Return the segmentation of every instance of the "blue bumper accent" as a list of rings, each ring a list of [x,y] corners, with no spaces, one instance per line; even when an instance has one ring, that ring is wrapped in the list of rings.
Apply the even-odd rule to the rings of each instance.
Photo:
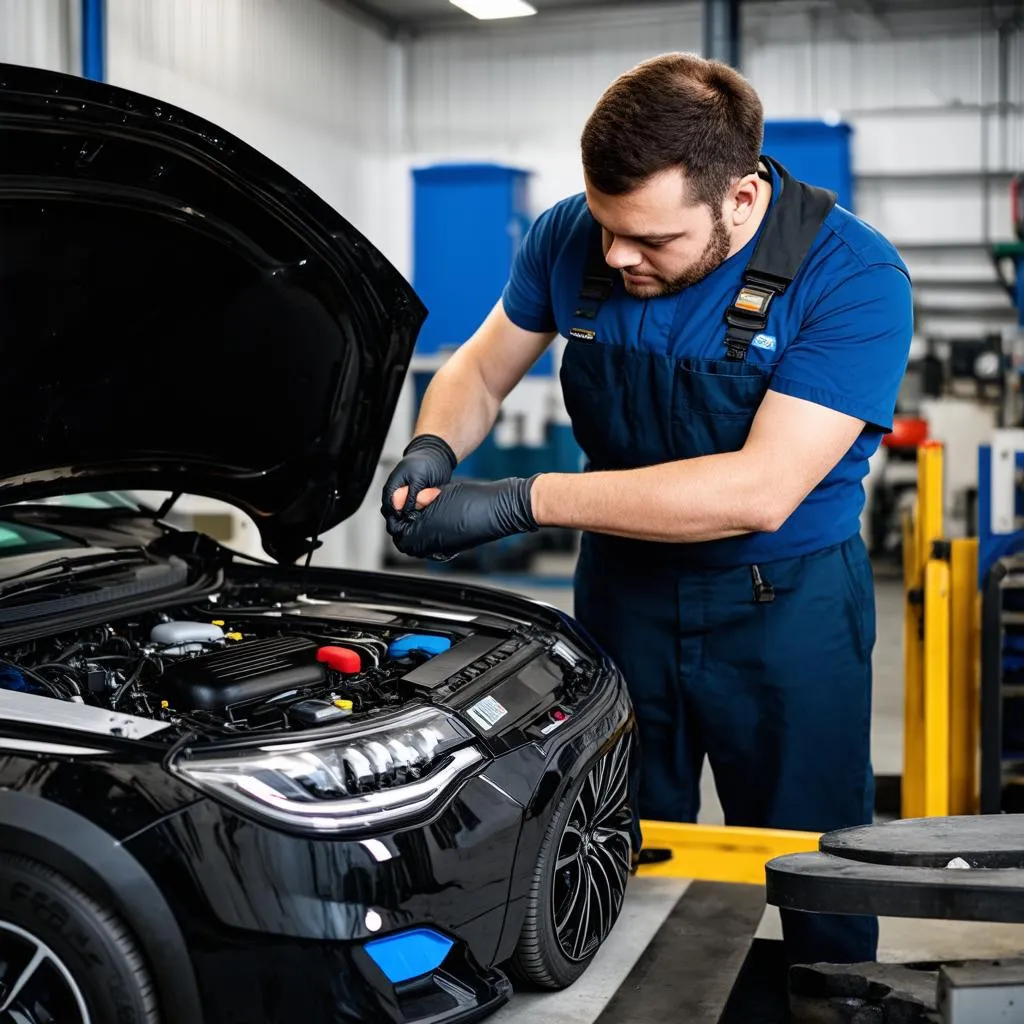
[[[437,969],[443,962],[454,943],[443,935],[428,929],[415,929],[371,941],[365,945],[365,950],[392,984],[397,984],[429,973]]]

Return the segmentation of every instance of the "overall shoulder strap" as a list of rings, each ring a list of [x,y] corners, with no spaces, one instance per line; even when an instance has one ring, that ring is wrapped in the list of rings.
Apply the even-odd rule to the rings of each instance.
[[[763,161],[776,171],[780,179],[780,193],[768,212],[760,238],[744,273],[742,286],[725,314],[727,359],[743,361],[754,337],[765,329],[770,305],[775,296],[783,294],[795,278],[823,223],[837,202],[835,193],[798,181],[780,164],[769,157],[762,157]]]
[[[602,228],[591,216],[587,244],[587,249],[583,267],[580,290],[578,297],[579,303],[574,312],[575,317],[594,321],[602,303],[608,300],[612,295],[617,274],[606,263],[603,249]],[[574,325],[569,332],[569,337],[581,341],[593,341],[596,335],[593,329]]]
[[[592,319],[596,314],[596,307],[590,308],[590,304],[599,304],[611,297],[617,274],[606,263],[603,250],[602,229],[598,223],[590,216],[590,227],[579,298],[588,304],[588,310],[577,310],[577,314]]]

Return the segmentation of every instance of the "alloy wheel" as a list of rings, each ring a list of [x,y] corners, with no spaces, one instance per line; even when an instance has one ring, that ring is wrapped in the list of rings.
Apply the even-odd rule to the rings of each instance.
[[[577,796],[560,840],[552,884],[555,932],[563,955],[575,962],[584,961],[604,941],[618,917],[630,871],[632,850],[629,802],[629,741],[624,739],[591,768]]]
[[[91,1024],[91,1018],[81,990],[70,971],[50,947],[27,931],[11,923],[0,920],[0,1024]]]

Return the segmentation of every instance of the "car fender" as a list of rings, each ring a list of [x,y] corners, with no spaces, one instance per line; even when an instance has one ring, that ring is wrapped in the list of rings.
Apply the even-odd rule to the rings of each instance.
[[[120,842],[87,819],[65,807],[33,795],[3,789],[0,794],[0,851],[22,855],[47,865],[110,906],[126,921],[146,956],[151,975],[159,993],[163,1019],[170,1024],[201,1024],[203,1019],[198,991],[188,950],[171,908],[154,881]]]

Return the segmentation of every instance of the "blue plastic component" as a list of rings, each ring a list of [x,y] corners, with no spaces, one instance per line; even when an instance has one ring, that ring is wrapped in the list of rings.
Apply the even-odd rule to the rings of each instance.
[[[371,941],[364,946],[366,952],[393,985],[430,973],[440,967],[454,943],[444,936],[429,929],[415,929]]]
[[[0,689],[4,689],[27,693],[40,693],[40,687],[26,680],[23,674],[12,667],[4,665],[0,667]]]
[[[1024,329],[1024,256],[1016,258],[1015,264],[1015,303],[1018,315],[1018,325]]]
[[[845,123],[832,124],[815,120],[770,120],[765,123],[763,151],[781,162],[796,178],[837,193],[838,203],[853,213],[854,193],[851,145],[852,127]]]
[[[391,643],[388,652],[390,657],[399,658],[406,656],[412,653],[422,653],[432,657],[447,651],[451,646],[451,642],[448,638],[424,634],[409,634],[398,638]]]

